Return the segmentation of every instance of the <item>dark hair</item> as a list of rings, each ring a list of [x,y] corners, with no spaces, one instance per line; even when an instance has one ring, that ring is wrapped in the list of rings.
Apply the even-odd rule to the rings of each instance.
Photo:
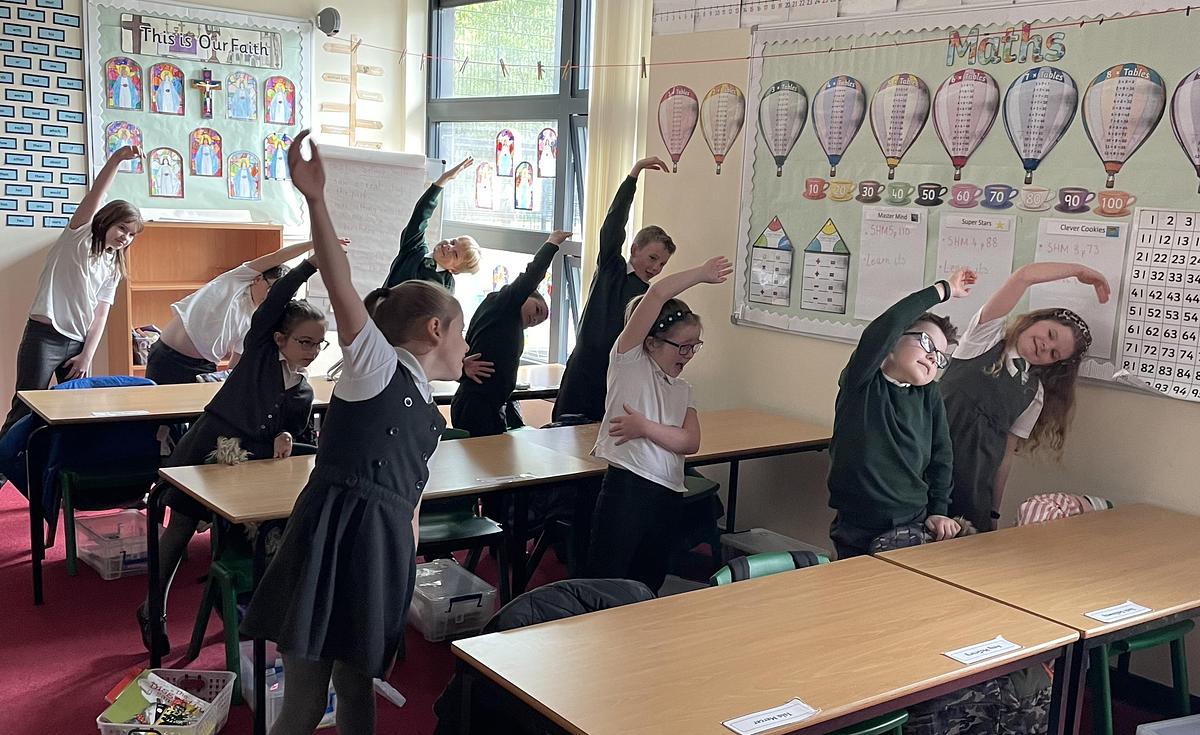
[[[958,341],[958,330],[952,323],[948,317],[930,312],[924,312],[913,324],[914,327],[922,322],[926,322],[939,328],[946,338],[948,345],[955,345]]]
[[[540,291],[535,291],[530,294],[528,298],[534,299],[548,306],[548,303],[545,297]]]
[[[292,299],[285,307],[283,314],[275,325],[274,332],[290,335],[299,324],[310,321],[315,321],[326,324],[326,316],[320,308],[303,299]]]
[[[684,324],[691,324],[702,325],[699,315],[691,311],[688,305],[679,298],[671,298],[666,301],[661,308],[647,336],[649,338],[660,338],[668,334],[677,327]],[[640,295],[630,300],[626,308],[624,317],[627,324],[644,296]]]
[[[461,306],[449,291],[440,285],[425,281],[414,280],[404,282],[391,288],[379,288],[372,291],[365,297],[364,304],[370,316],[384,335],[393,346],[399,346],[411,341],[425,341],[426,325],[431,318],[438,318],[447,325],[456,317],[462,314]]]
[[[265,270],[261,274],[262,278],[269,283],[273,283],[286,275],[291,269],[287,264],[282,264]]]
[[[676,251],[676,245],[673,240],[666,232],[663,228],[655,225],[649,225],[638,231],[633,240],[632,245],[632,250],[637,250],[646,245],[652,242],[661,242],[664,246],[669,254],[674,254]]]
[[[102,256],[106,250],[106,234],[111,227],[123,223],[133,223],[135,234],[140,234],[145,227],[139,208],[124,200],[114,200],[101,208],[93,217],[91,223],[92,243],[89,255],[94,258]],[[114,252],[117,267],[122,277],[128,277],[127,255],[124,249]]]

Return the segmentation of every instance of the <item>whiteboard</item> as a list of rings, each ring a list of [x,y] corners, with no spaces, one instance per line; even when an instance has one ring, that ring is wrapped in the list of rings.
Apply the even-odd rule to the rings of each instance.
[[[410,218],[415,204],[431,182],[442,174],[444,162],[421,155],[365,150],[321,144],[320,151],[326,174],[326,201],[337,235],[352,240],[348,252],[354,286],[363,295],[382,285],[397,251],[400,235]],[[426,235],[428,242],[437,242],[440,238],[442,211],[440,205],[430,220]],[[314,277],[309,283],[308,298],[326,302],[328,294],[322,281]]]

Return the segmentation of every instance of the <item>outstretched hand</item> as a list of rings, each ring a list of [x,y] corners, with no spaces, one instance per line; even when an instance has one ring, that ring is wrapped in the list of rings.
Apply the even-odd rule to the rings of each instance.
[[[713,284],[719,284],[725,282],[733,271],[733,266],[729,259],[723,256],[715,256],[704,263],[701,267],[702,282]]]
[[[630,177],[637,178],[643,170],[648,170],[661,171],[665,172],[669,171],[667,164],[660,158],[656,156],[652,156],[640,160],[635,163],[629,174]]]
[[[308,199],[319,198],[323,196],[325,184],[325,174],[317,145],[312,141],[308,139],[311,131],[306,129],[300,132],[294,140],[288,151],[288,161],[291,178],[294,186]],[[302,155],[304,141],[309,143],[310,156],[307,160]]]
[[[567,231],[555,231],[547,238],[547,242],[560,246],[571,237],[572,233]]]
[[[475,160],[472,156],[468,156],[453,167],[444,172],[437,180],[436,183],[439,187],[443,187],[448,183],[453,180],[461,173],[474,164]]]
[[[947,280],[950,286],[951,297],[956,298],[963,298],[969,295],[970,291],[977,281],[977,274],[973,269],[965,267],[956,268]]]
[[[463,374],[478,384],[482,384],[483,380],[492,376],[494,372],[494,362],[482,360],[481,353],[474,353],[463,358]]]
[[[1088,267],[1081,265],[1075,276],[1079,282],[1094,287],[1099,303],[1103,304],[1108,302],[1110,295],[1110,286],[1105,276],[1100,272]]]
[[[111,154],[110,158],[122,162],[128,161],[141,158],[143,154],[141,147],[136,145],[131,146],[126,146],[118,149]]]

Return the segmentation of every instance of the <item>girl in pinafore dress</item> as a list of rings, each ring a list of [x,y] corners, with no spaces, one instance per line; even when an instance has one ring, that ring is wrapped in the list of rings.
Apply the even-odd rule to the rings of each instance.
[[[301,153],[308,131],[300,133],[288,154],[292,180],[309,203],[317,259],[336,315],[344,366],[324,422],[315,467],[296,504],[280,546],[254,596],[242,627],[243,634],[277,642],[288,677],[283,706],[271,734],[311,733],[323,715],[331,676],[338,699],[338,732],[359,734],[374,733],[375,703],[372,679],[386,677],[402,644],[407,610],[413,593],[420,498],[429,475],[428,464],[446,424],[433,401],[429,381],[459,379],[466,350],[462,310],[447,289],[427,282],[412,281],[370,293],[363,304],[352,285],[348,261],[337,240],[324,199],[324,173],[317,147],[311,144],[311,158],[305,161]]]
[[[1074,387],[1081,360],[1093,340],[1089,327],[1077,313],[1065,308],[1043,309],[1022,314],[1008,326],[1007,317],[1032,285],[1073,278],[1094,288],[1100,304],[1108,301],[1109,285],[1101,273],[1080,264],[1046,262],[1027,265],[1015,271],[975,315],[965,331],[940,382],[953,446],[953,488],[949,516],[966,518],[981,532],[995,528],[1013,455],[1019,450],[1030,452],[1044,450],[1053,455],[1061,453],[1074,402]]]

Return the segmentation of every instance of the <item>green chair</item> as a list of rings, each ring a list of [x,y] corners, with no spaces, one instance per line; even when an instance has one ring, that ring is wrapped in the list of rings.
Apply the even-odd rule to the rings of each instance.
[[[61,492],[66,554],[67,571],[70,576],[77,576],[77,545],[75,521],[75,514],[80,498],[88,499],[83,510],[102,509],[117,507],[134,507],[140,503],[157,477],[157,468],[144,468],[127,471],[64,469],[59,472],[58,477]],[[100,498],[109,498],[109,502],[101,501],[98,505],[92,501]],[[53,535],[48,542],[53,544]]]
[[[219,604],[219,614],[223,623],[226,664],[226,670],[236,673],[240,676],[239,629],[237,602],[239,595],[249,593],[253,587],[253,558],[243,552],[227,548],[211,562],[192,636],[185,659],[188,663],[199,656],[210,615]],[[234,703],[240,703],[240,688],[234,687]]]
[[[710,586],[721,586],[783,572],[829,563],[828,556],[809,551],[784,551],[763,553],[733,559],[710,578]],[[907,712],[901,711],[885,715],[838,730],[832,735],[902,735],[902,729],[908,718]]]
[[[1175,716],[1188,716],[1191,712],[1191,707],[1185,643],[1185,636],[1195,628],[1195,622],[1190,619],[1115,642],[1090,649],[1089,681],[1093,695],[1093,734],[1098,735],[1113,735],[1113,726],[1109,661],[1112,656],[1118,656],[1118,671],[1123,675],[1128,675],[1131,654],[1136,651],[1157,647],[1166,644],[1170,646],[1172,668]]]

